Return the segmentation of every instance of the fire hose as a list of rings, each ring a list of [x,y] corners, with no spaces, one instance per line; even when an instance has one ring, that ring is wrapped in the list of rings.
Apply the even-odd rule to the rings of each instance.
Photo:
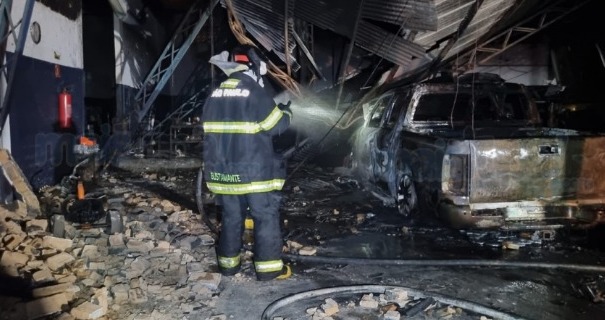
[[[274,319],[275,316],[284,316],[277,313],[279,310],[291,304],[299,302],[308,299],[315,299],[324,296],[330,296],[348,294],[365,294],[369,293],[378,294],[382,294],[389,290],[398,289],[406,290],[409,295],[420,298],[431,298],[446,305],[452,305],[483,315],[496,319],[509,320],[519,320],[523,318],[509,314],[471,302],[434,293],[427,293],[411,288],[396,286],[370,285],[356,285],[354,286],[344,286],[318,289],[295,294],[275,301],[266,308],[263,313],[261,319],[266,320]]]
[[[456,259],[452,260],[416,259],[378,259],[356,258],[317,256],[306,256],[290,254],[282,254],[283,259],[301,262],[313,263],[347,265],[369,265],[392,266],[429,267],[487,267],[510,268],[528,268],[554,270],[563,270],[581,272],[590,272],[605,273],[605,266],[597,265],[574,264],[542,262],[533,262],[511,261],[480,259]]]

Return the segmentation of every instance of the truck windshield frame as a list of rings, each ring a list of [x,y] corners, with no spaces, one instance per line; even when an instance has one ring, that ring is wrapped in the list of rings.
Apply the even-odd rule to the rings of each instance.
[[[412,120],[415,123],[433,122],[440,123],[468,123],[472,120],[479,123],[490,123],[490,125],[498,125],[511,126],[526,125],[532,121],[532,118],[528,111],[530,108],[527,97],[521,92],[509,92],[505,91],[495,92],[486,91],[474,92],[466,92],[428,92],[420,96],[416,104]]]

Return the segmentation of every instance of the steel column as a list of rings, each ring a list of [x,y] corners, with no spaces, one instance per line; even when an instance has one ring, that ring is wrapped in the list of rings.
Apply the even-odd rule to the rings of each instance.
[[[0,63],[4,62],[5,56],[6,44],[9,36],[12,34],[16,45],[12,59],[6,59],[6,64],[1,66],[1,73],[5,76],[7,85],[4,94],[0,94],[0,133],[1,135],[10,110],[10,102],[12,86],[19,58],[23,53],[25,43],[28,32],[35,0],[25,0],[23,15],[20,21],[15,25],[13,25],[11,17],[12,0],[3,0],[0,6],[1,13],[0,22],[0,28],[2,42],[1,45],[4,55],[0,57]],[[19,27],[19,34],[16,38],[16,28]]]
[[[140,107],[136,114],[136,125],[140,124],[149,111],[155,100],[171,77],[178,65],[208,19],[219,0],[211,0],[206,10],[202,13],[200,6],[205,1],[200,0],[190,9],[177,29],[172,38],[164,50],[142,85],[135,98]],[[131,128],[132,131],[138,128]]]
[[[339,79],[340,83],[335,109],[338,109],[340,102],[345,80],[346,72],[347,67],[349,63],[355,43],[357,33],[361,19],[363,8],[364,0],[360,0],[357,14],[349,46],[348,45],[347,55],[345,59],[344,63],[341,68],[342,68],[341,75]]]

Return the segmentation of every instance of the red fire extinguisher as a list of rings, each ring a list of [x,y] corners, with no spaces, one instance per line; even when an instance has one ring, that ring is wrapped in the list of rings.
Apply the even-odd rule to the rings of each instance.
[[[65,87],[59,95],[59,127],[62,129],[67,129],[71,127],[72,117],[72,97]]]

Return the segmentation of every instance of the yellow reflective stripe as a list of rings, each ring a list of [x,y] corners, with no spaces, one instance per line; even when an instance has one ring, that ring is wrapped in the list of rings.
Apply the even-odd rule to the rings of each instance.
[[[240,80],[234,79],[229,79],[220,84],[220,88],[235,88],[239,84]]]
[[[203,122],[203,130],[207,133],[229,133],[254,134],[263,131],[268,131],[276,125],[284,114],[279,108],[275,107],[271,113],[263,121],[256,123],[258,122]]]
[[[258,192],[267,192],[275,190],[281,190],[285,182],[285,179],[273,179],[273,180],[254,182],[242,184],[226,184],[210,182],[207,182],[207,186],[209,190],[215,193],[222,194],[233,194],[231,195],[244,194]]]
[[[253,122],[203,122],[203,128],[204,132],[209,133],[231,133],[254,134],[259,132],[262,130],[258,124]]]
[[[281,271],[283,267],[283,261],[281,260],[273,260],[269,261],[257,261],[255,262],[255,266],[256,272],[274,272]]]
[[[283,115],[284,113],[278,108],[276,106],[266,119],[259,123],[259,125],[263,130],[267,131],[274,127],[279,121]]]
[[[218,259],[218,263],[220,267],[225,268],[232,268],[237,267],[240,263],[240,255],[233,257],[225,257],[219,256]]]

